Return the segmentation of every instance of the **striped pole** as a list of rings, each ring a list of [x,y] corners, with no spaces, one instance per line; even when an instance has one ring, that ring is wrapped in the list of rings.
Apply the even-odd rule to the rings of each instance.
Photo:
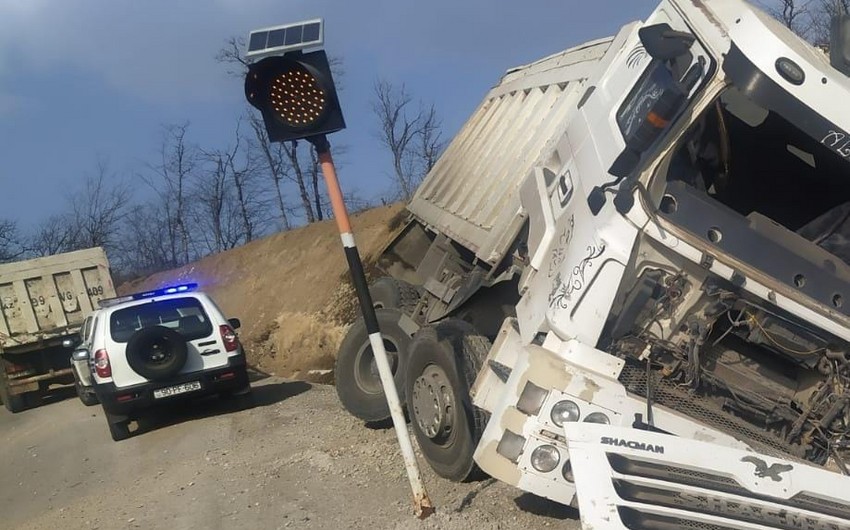
[[[390,410],[393,423],[413,494],[414,514],[422,520],[435,512],[424,486],[410,439],[404,415],[397,392],[373,305],[361,259],[357,249],[348,214],[336,174],[329,143],[324,135],[307,139],[315,146],[344,249],[353,282],[363,316],[382,385]]]

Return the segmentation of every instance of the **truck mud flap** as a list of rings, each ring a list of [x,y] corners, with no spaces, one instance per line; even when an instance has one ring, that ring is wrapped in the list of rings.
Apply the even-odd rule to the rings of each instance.
[[[765,529],[850,530],[850,477],[806,464],[783,460],[744,450],[652,432],[598,424],[574,423],[565,426],[583,528],[588,529]]]

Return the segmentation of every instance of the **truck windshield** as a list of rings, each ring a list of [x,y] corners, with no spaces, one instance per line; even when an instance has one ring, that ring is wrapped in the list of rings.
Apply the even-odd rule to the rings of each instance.
[[[120,343],[127,342],[132,335],[140,329],[153,326],[163,326],[181,333],[188,341],[208,336],[212,333],[212,325],[200,302],[195,297],[182,297],[137,305],[115,311],[110,317],[110,331],[113,341]]]
[[[837,130],[827,130],[815,137],[798,125],[801,119],[810,124],[812,118],[782,110],[793,107],[772,104],[769,110],[752,99],[736,86],[728,88],[690,128],[672,157],[666,175],[666,182],[682,182],[747,218],[752,223],[758,223],[760,218],[766,218],[798,236],[787,235],[782,237],[802,250],[806,239],[850,265],[850,166],[839,148],[846,134]]]

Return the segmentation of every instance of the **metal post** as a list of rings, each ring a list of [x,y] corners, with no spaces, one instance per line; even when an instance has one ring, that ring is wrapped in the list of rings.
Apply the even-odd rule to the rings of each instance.
[[[347,211],[336,174],[329,143],[324,135],[307,138],[316,148],[318,158],[325,180],[333,211],[337,224],[352,278],[369,337],[381,381],[391,414],[393,423],[413,494],[414,514],[422,520],[435,512],[423,483],[408,432],[407,426],[387,357],[360,256],[356,246]]]

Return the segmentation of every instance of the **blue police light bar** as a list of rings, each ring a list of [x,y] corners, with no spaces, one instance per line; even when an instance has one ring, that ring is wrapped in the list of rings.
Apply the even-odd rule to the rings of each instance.
[[[146,292],[136,293],[131,296],[133,300],[138,300],[148,298],[185,292],[193,290],[197,287],[197,283],[188,283],[190,284],[177,285]]]
[[[322,46],[324,33],[323,24],[323,19],[319,18],[300,22],[254,30],[249,33],[247,49],[245,57],[250,63],[269,56],[282,55],[286,53],[307,48]]]

